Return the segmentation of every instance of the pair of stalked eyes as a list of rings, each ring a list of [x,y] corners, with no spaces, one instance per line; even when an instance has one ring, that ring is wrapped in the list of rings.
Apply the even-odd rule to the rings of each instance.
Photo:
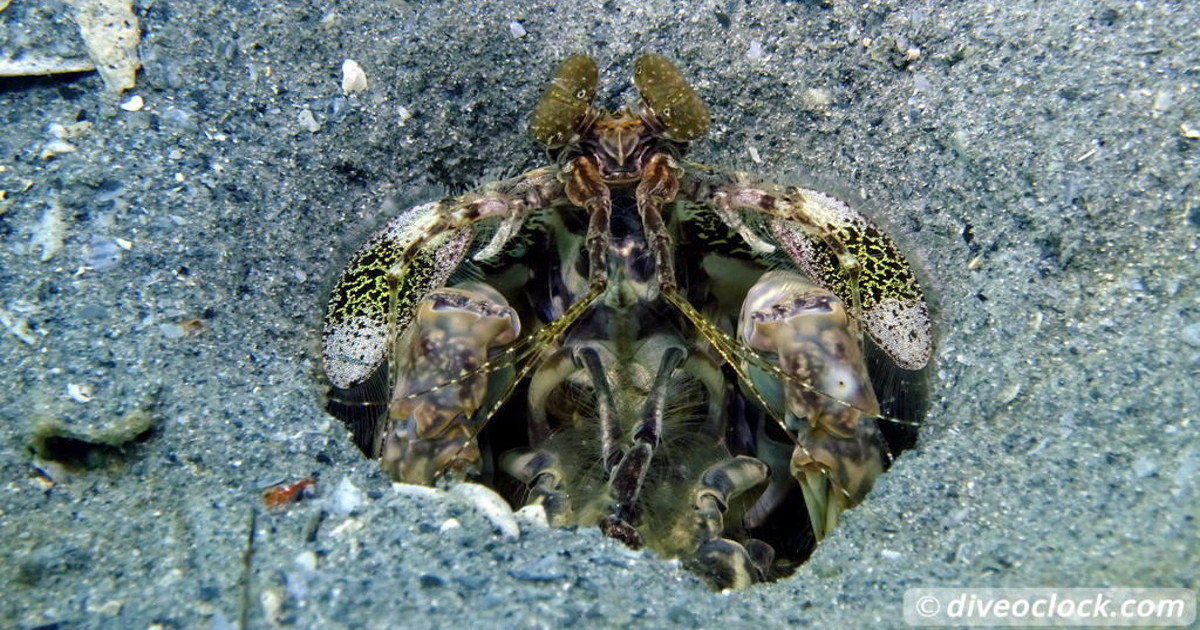
[[[676,68],[666,58],[648,53],[634,63],[634,84],[650,113],[663,130],[660,135],[665,139],[676,142],[688,142],[703,136],[707,130],[709,119],[706,107]],[[591,103],[595,95],[598,79],[598,71],[594,60],[585,55],[574,55],[562,63],[534,111],[531,128],[534,137],[549,148],[558,148],[569,144],[583,131],[581,127],[590,119]]]

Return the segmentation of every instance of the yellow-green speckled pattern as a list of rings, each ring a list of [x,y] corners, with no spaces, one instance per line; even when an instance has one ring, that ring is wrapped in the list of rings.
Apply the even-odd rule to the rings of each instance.
[[[561,64],[547,89],[540,99],[532,117],[530,129],[536,140],[551,149],[570,144],[582,119],[586,116],[597,87],[598,73],[595,62],[587,55],[574,55]]]
[[[920,286],[912,269],[890,238],[869,219],[838,199],[814,190],[798,189],[798,199],[790,200],[824,233],[815,233],[787,220],[775,219],[770,224],[776,238],[790,256],[808,275],[848,304],[858,314],[867,333],[901,368],[913,370],[922,368],[927,363],[932,350],[930,319]],[[857,262],[858,272],[856,281],[847,270],[831,242]]]
[[[675,67],[666,59],[658,55],[648,54],[641,57],[635,62],[634,83],[646,104],[665,127],[663,137],[676,142],[688,142],[701,137],[707,132],[709,121],[708,109]]]
[[[460,262],[474,234],[472,229],[437,231],[439,201],[416,207],[392,219],[358,250],[339,278],[333,290],[324,326],[324,363],[327,376],[335,386],[347,388],[365,380],[381,366],[397,335],[404,330],[416,307],[431,290],[441,287]]]

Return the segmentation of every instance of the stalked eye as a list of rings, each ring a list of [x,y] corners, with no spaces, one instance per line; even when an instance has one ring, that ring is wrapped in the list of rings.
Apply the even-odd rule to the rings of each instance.
[[[585,55],[573,55],[561,64],[534,111],[530,128],[535,139],[549,148],[556,148],[569,144],[586,117],[596,90],[598,78],[597,66],[591,58]]]
[[[705,105],[675,67],[666,58],[648,53],[636,60],[634,70],[634,83],[645,103],[665,130],[663,137],[674,142],[689,142],[703,136],[707,131],[709,116]]]

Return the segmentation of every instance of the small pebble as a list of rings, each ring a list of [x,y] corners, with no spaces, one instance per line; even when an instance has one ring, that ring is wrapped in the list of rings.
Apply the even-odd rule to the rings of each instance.
[[[542,505],[525,505],[514,513],[514,517],[519,527],[522,532],[541,531],[549,528],[548,519],[545,509]]]
[[[1151,107],[1152,116],[1156,118],[1169,111],[1173,106],[1175,102],[1174,94],[1169,91],[1160,91],[1155,94]]]
[[[94,61],[104,83],[111,92],[117,93],[134,87],[137,69],[142,65],[138,55],[138,44],[142,37],[138,18],[131,1],[104,0],[66,3],[73,9],[73,20],[78,26],[80,35],[86,44],[89,55]]]
[[[336,123],[344,120],[350,110],[350,104],[346,97],[339,96],[330,100],[327,108],[326,117],[329,123]]]
[[[259,596],[259,603],[264,617],[271,622],[271,625],[275,625],[281,611],[283,603],[285,598],[278,589],[268,588],[262,591]]]
[[[505,540],[513,540],[519,537],[520,529],[509,504],[493,490],[482,485],[470,483],[461,483],[453,486],[448,493],[472,507],[491,523],[493,530]]]
[[[164,126],[170,128],[185,131],[197,131],[199,126],[195,119],[195,114],[188,110],[174,108],[170,108],[162,113],[161,119]]]
[[[1010,383],[997,393],[996,402],[1001,405],[1007,404],[1014,401],[1020,394],[1022,390],[1022,387],[1020,383]]]
[[[67,393],[70,398],[76,402],[83,403],[90,402],[94,397],[94,393],[95,389],[93,385],[89,384],[78,384],[72,383],[67,385]]]
[[[763,59],[765,55],[761,42],[757,40],[752,40],[747,51],[746,55],[748,59],[757,61]]]
[[[928,93],[932,91],[932,84],[928,76],[923,73],[913,73],[913,92],[920,94]]]
[[[58,203],[52,203],[43,213],[30,238],[30,253],[40,252],[40,261],[46,262],[53,258],[63,247],[63,241],[65,237],[66,225],[63,215],[63,209]]]
[[[27,319],[14,312],[0,308],[0,324],[10,333],[26,344],[32,345],[38,340],[29,325]]]
[[[349,59],[345,59],[342,65],[342,81],[341,86],[344,93],[348,94],[360,92],[367,90],[368,86],[367,78],[364,70],[355,60]]]
[[[88,304],[78,309],[79,319],[103,319],[108,317],[108,310],[102,306],[97,304]]]
[[[361,490],[351,482],[349,478],[344,477],[335,488],[330,498],[330,509],[333,514],[340,516],[346,516],[358,509],[363,503],[365,499]]]
[[[525,36],[527,32],[523,26],[519,22],[515,21],[511,21],[508,25],[509,26],[510,34],[515,38],[521,38]]]
[[[1133,471],[1136,476],[1140,478],[1147,478],[1155,475],[1157,471],[1157,464],[1153,459],[1148,456],[1142,456],[1135,460],[1133,464]]]
[[[122,250],[127,250],[115,239],[94,234],[89,237],[88,249],[87,266],[97,271],[104,271],[114,268],[122,259]]]
[[[1184,327],[1181,332],[1181,339],[1188,345],[1196,348],[1200,348],[1200,323],[1194,323]]]
[[[298,553],[294,559],[294,564],[299,568],[306,571],[311,572],[316,570],[318,558],[315,552],[309,550]]]
[[[946,527],[949,528],[955,527],[965,522],[969,514],[969,510],[965,508],[961,508],[950,513],[944,521]]]
[[[820,88],[809,88],[800,93],[800,98],[801,102],[807,111],[822,111],[828,109],[833,101],[832,93],[828,90]]]
[[[61,155],[72,153],[78,151],[75,146],[64,140],[58,139],[51,141],[44,145],[39,155],[42,160],[49,160]]]
[[[438,588],[445,585],[445,580],[438,576],[430,574],[424,574],[419,577],[420,585],[424,588]]]
[[[52,123],[47,126],[47,131],[51,137],[66,140],[74,139],[84,136],[90,130],[93,125],[90,121],[80,121],[69,124]]]
[[[144,106],[144,99],[139,95],[135,95],[118,105],[123,111],[132,112],[140,111]]]
[[[297,119],[300,127],[311,133],[316,133],[321,130],[321,125],[316,119],[312,111],[308,109],[303,109],[298,115]]]

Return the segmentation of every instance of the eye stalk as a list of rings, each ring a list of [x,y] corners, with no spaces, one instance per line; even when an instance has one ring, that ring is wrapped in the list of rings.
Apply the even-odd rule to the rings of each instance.
[[[633,184],[641,180],[647,163],[660,152],[678,158],[686,149],[686,144],[701,137],[707,132],[709,117],[706,107],[677,69],[666,58],[648,53],[635,61],[633,81],[643,101],[635,110],[626,108],[613,112],[592,106],[598,80],[597,66],[590,57],[580,54],[568,58],[559,67],[535,108],[530,126],[533,136],[562,164],[578,158],[589,159],[602,184],[610,186]]]
[[[550,149],[560,148],[577,142],[583,129],[587,127],[588,121],[596,116],[591,104],[597,88],[598,72],[595,62],[586,55],[579,54],[568,58],[559,67],[554,77],[535,108],[529,128],[537,141]]]
[[[666,58],[648,53],[637,60],[634,67],[634,83],[645,104],[651,123],[663,129],[661,136],[670,141],[682,143],[690,142],[703,136],[707,132],[709,117],[706,107],[678,70]]]

